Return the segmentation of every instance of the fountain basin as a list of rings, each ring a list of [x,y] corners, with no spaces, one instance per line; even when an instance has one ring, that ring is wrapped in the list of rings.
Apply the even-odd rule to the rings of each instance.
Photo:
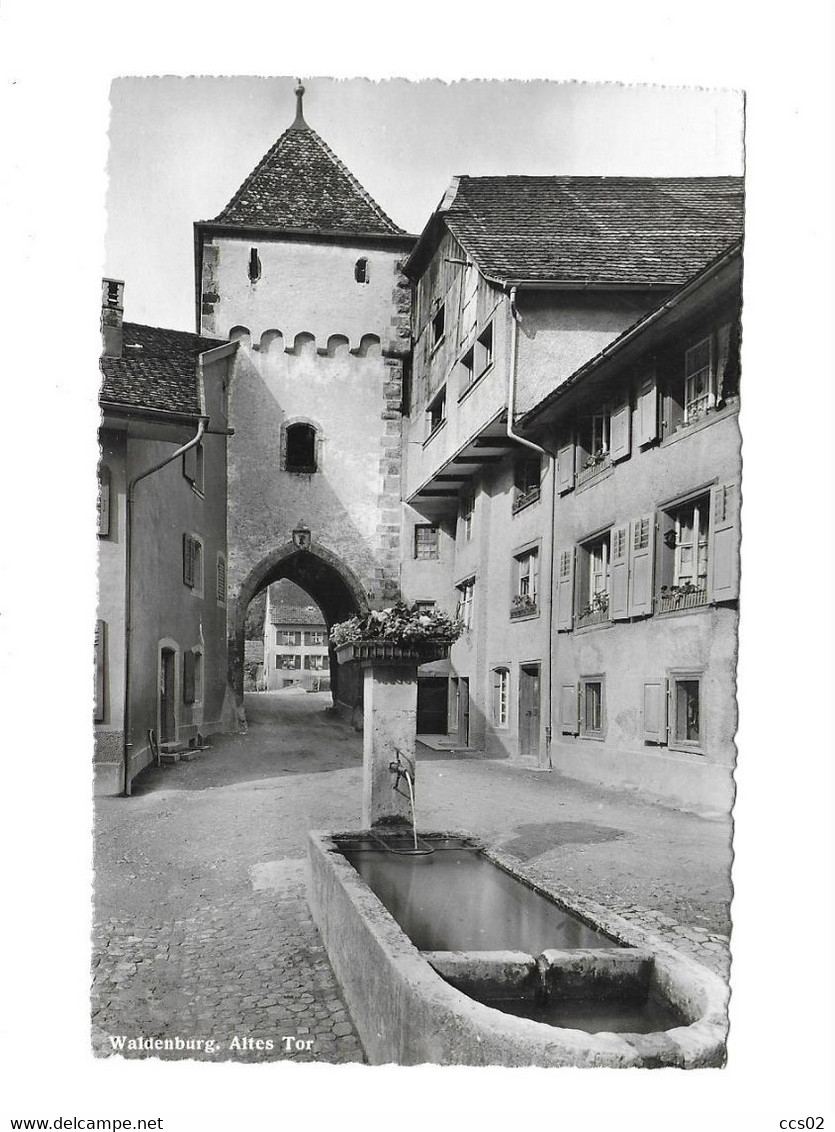
[[[441,861],[448,885],[426,884],[433,855],[398,859],[394,876],[407,860],[396,908],[390,887],[369,876],[382,895],[377,895],[359,873],[362,856],[380,851],[379,832],[310,833],[309,846],[309,903],[370,1063],[635,1067],[706,1067],[724,1064],[727,1027],[727,988],[721,979],[692,960],[589,901],[533,881],[516,864],[466,833],[421,833],[421,842],[443,853],[472,858],[457,893],[466,892],[475,874],[499,876],[476,886],[488,896],[470,900],[465,919],[482,914],[482,927],[496,920],[496,890],[511,891],[504,929],[473,937],[460,947],[451,913],[462,901],[447,887],[458,866]],[[442,904],[425,908],[425,892],[439,886]],[[440,935],[424,931],[437,918],[443,922]],[[529,922],[533,929],[527,942],[524,928]],[[417,924],[406,922],[417,908]],[[542,947],[543,938],[557,945]]]

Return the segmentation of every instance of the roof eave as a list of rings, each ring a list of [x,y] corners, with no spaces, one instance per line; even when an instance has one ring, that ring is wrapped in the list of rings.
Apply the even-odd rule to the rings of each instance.
[[[382,232],[350,231],[335,229],[314,229],[247,224],[216,220],[195,221],[195,241],[199,245],[201,235],[206,234],[275,239],[287,239],[296,241],[331,242],[360,246],[393,245],[404,250],[411,250],[418,237],[405,232]]]

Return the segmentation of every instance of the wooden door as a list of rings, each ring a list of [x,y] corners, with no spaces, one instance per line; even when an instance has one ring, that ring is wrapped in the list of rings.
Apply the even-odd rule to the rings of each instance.
[[[176,738],[175,697],[176,693],[175,678],[175,654],[173,650],[165,648],[161,653],[159,700],[160,730],[159,739],[160,743],[173,742]]]
[[[519,717],[518,721],[519,743],[519,756],[539,756],[540,709],[540,670],[538,664],[521,665],[519,681]]]
[[[467,746],[469,742],[469,678],[459,677],[457,681],[457,741],[462,746]]]
[[[417,734],[446,735],[448,730],[448,678],[444,677],[424,677],[417,680]]]

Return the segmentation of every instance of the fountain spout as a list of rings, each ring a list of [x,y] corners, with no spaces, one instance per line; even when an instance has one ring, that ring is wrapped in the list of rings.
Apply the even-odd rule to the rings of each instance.
[[[405,778],[408,790],[412,821],[414,847],[417,852],[418,845],[415,804],[414,781],[414,764],[407,758],[403,758],[400,751],[396,749],[396,758],[388,764],[390,772],[395,775],[394,790],[398,792],[401,778]]]

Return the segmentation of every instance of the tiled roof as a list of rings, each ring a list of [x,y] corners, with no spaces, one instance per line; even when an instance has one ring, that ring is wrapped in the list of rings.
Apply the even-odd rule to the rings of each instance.
[[[233,225],[361,234],[382,234],[399,235],[403,232],[383,211],[315,131],[303,122],[287,129],[259,163],[214,222]]]
[[[123,326],[123,352],[121,358],[102,357],[100,363],[103,378],[99,400],[135,408],[143,408],[197,415],[201,413],[197,381],[197,361],[200,353],[228,343],[185,332],[147,326],[125,322]]]
[[[326,623],[318,608],[314,606],[308,606],[304,607],[284,604],[270,605],[270,619],[273,624],[294,626],[301,625],[320,627],[324,628]]]
[[[520,280],[607,284],[680,284],[743,234],[743,180],[737,177],[493,177],[458,177],[457,191],[447,207],[441,206],[443,220],[485,274],[506,281]]]

